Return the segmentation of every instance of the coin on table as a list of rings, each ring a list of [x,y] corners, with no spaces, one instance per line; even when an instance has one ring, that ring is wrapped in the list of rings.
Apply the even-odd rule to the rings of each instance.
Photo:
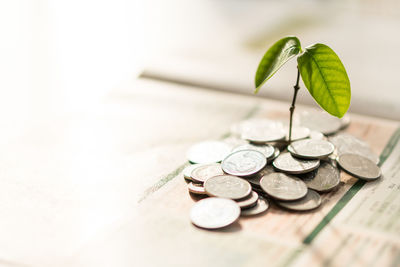
[[[242,139],[244,139],[257,144],[264,144],[268,142],[272,142],[281,140],[285,139],[286,134],[282,122],[263,120],[265,121],[260,121],[251,125],[250,127],[244,128],[241,135]]]
[[[246,177],[245,179],[250,183],[252,187],[260,187],[260,181],[262,177],[263,176],[255,175],[254,176]]]
[[[283,200],[295,200],[299,199],[303,197],[307,194],[307,187],[305,183],[300,179],[296,177],[287,175],[283,173],[273,173],[265,176],[261,179],[260,184],[261,188],[270,196],[276,199]]]
[[[226,157],[223,161],[221,165],[224,172],[232,175],[239,176],[248,176],[253,175],[258,172],[265,167],[267,161],[264,155],[260,152],[253,150],[241,150],[232,153]]]
[[[234,136],[230,136],[228,137],[223,139],[223,142],[230,146],[231,147],[235,147],[243,145],[250,144],[245,140],[241,139],[240,137]]]
[[[274,155],[275,149],[273,146],[269,145],[258,145],[250,144],[246,144],[234,148],[232,152],[234,152],[242,150],[255,150],[261,152],[267,159],[272,157]]]
[[[204,181],[211,177],[215,176],[222,175],[225,173],[222,171],[221,164],[217,163],[213,163],[211,164],[205,164],[196,168],[191,172],[191,176],[193,181],[199,183],[204,183]]]
[[[256,205],[250,208],[244,209],[241,210],[241,216],[251,216],[260,214],[268,210],[269,206],[269,203],[266,198],[260,197],[259,198],[257,201]]]
[[[196,168],[203,165],[204,164],[191,164],[185,168],[182,172],[185,179],[190,180],[192,180],[191,175],[192,171]]]
[[[320,206],[321,204],[321,196],[316,192],[310,189],[308,189],[307,195],[298,200],[292,201],[276,201],[276,203],[280,206],[290,210],[299,211],[305,211],[314,209]]]
[[[269,163],[276,159],[280,154],[280,149],[276,147],[275,146],[275,150],[274,153],[272,157],[268,159],[268,163]]]
[[[349,126],[349,125],[351,121],[350,115],[346,114],[340,119],[341,123],[341,129],[344,129]]]
[[[244,133],[242,136],[242,138],[256,144],[264,144],[269,142],[273,142],[285,139],[286,133],[285,135],[284,129],[276,128],[272,128],[274,129],[259,129],[256,131]]]
[[[260,181],[263,176],[268,174],[276,172],[272,165],[267,165],[266,167],[256,174],[252,176],[246,177],[245,178],[251,185],[256,187],[260,187]]]
[[[291,141],[299,140],[307,138],[310,136],[310,129],[306,127],[297,126],[293,126],[292,129],[291,137]],[[289,128],[287,127],[285,127],[285,132],[287,133],[286,140],[289,140],[289,136],[288,131],[289,133]]]
[[[236,123],[231,126],[231,132],[234,136],[235,135],[241,136],[243,132],[250,131],[256,127],[259,127],[259,125],[268,125],[272,123],[272,121],[264,119],[256,118],[251,118],[253,119],[249,119],[241,121]]]
[[[336,148],[338,156],[349,153],[352,154],[357,154],[365,157],[377,164],[379,163],[379,156],[372,151],[369,145],[365,142],[361,140],[356,137],[349,134],[340,134],[329,138],[329,142],[333,143]]]
[[[223,142],[217,141],[203,141],[192,146],[187,153],[187,157],[190,162],[195,163],[213,163],[220,162],[229,154],[231,150],[231,146]]]
[[[326,138],[321,132],[315,131],[311,131],[310,134],[309,138],[312,139],[321,140],[325,140]]]
[[[271,197],[269,195],[265,193],[266,192],[262,190],[260,186],[260,188],[256,187],[254,187],[253,190],[258,193],[259,197],[263,197],[267,199]]]
[[[288,151],[294,156],[299,158],[308,159],[320,159],[328,156],[333,153],[334,149],[334,145],[326,140],[305,139],[293,142],[288,146]]]
[[[203,199],[194,204],[191,210],[190,215],[191,222],[195,225],[201,228],[210,229],[216,229],[225,227],[232,224],[239,218],[241,210],[238,204],[234,201],[229,199],[212,197]]]
[[[314,170],[319,167],[320,161],[318,160],[306,160],[295,158],[290,154],[290,153],[286,152],[278,156],[273,162],[273,166],[277,169],[284,172],[292,174],[300,174],[309,172]]]
[[[232,124],[231,131],[232,133],[237,135],[241,135],[246,132],[249,132],[254,131],[261,128],[262,129],[279,128],[283,128],[283,126],[282,122],[263,118],[250,118],[252,119],[245,120],[240,122],[233,125]]]
[[[313,111],[309,112],[303,112],[300,117],[300,124],[301,126],[309,128],[311,130],[318,131],[326,135],[330,135],[336,133],[342,126],[340,119],[329,114],[325,112]]]
[[[259,197],[257,193],[254,191],[252,191],[250,195],[244,199],[241,199],[236,201],[240,207],[241,208],[243,209],[251,207],[255,205],[256,205],[257,201]]]
[[[304,174],[298,176],[304,181],[308,188],[315,190],[319,192],[326,192],[331,190],[338,186],[340,182],[340,173],[338,169],[328,162],[321,162],[320,167],[314,171]]]
[[[238,177],[233,176],[229,175],[220,175],[222,176],[217,176],[209,178],[204,182],[204,186],[206,193],[210,196],[220,197],[232,199],[236,200],[247,197],[251,192],[251,187],[250,183],[245,180]]]
[[[203,186],[200,184],[195,184],[192,182],[191,181],[188,185],[188,191],[195,194],[205,195],[206,193]]]
[[[365,157],[361,156],[357,154],[343,154],[338,157],[337,161],[340,167],[347,172],[352,175],[360,179],[369,181],[370,180],[375,180],[381,176],[381,171],[379,167],[373,162],[369,159]]]

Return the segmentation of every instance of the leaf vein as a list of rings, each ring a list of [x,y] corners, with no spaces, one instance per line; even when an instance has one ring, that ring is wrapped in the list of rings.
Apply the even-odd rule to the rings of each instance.
[[[311,54],[311,58],[314,62],[317,67],[320,74],[324,82],[327,83],[325,78],[318,63],[315,59],[313,54]],[[330,96],[330,97],[334,103],[335,104],[335,108],[337,112],[337,114],[340,114],[338,107],[338,103],[337,103],[329,89],[327,87],[327,90],[326,90]]]

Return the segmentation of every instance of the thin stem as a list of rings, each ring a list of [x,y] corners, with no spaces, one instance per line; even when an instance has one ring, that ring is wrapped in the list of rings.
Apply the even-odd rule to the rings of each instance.
[[[297,70],[297,78],[296,83],[294,87],[294,93],[292,102],[291,106],[289,110],[290,110],[290,116],[289,133],[289,144],[291,143],[292,125],[293,114],[294,112],[296,99],[298,90],[300,89],[299,84],[299,79],[300,73],[298,67]]]

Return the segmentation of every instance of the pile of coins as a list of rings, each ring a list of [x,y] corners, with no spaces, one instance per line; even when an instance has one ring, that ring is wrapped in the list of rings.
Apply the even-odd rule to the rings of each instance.
[[[182,172],[188,184],[188,190],[191,194],[200,195],[207,197],[198,201],[191,209],[190,217],[193,224],[201,228],[214,229],[225,227],[233,223],[241,216],[252,216],[267,212],[271,202],[288,211],[307,211],[317,209],[321,204],[321,194],[336,189],[340,184],[340,169],[353,176],[368,181],[378,179],[381,175],[378,156],[374,154],[366,143],[351,135],[338,132],[350,124],[349,118],[339,119],[320,112],[302,113],[300,121],[292,130],[292,141],[289,145],[287,135],[288,129],[282,122],[263,119],[254,119],[243,121],[231,127],[232,137],[222,141],[205,141],[192,146],[186,154],[191,165]]]

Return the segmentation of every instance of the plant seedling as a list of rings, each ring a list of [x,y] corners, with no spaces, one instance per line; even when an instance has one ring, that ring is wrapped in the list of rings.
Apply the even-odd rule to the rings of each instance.
[[[262,85],[269,79],[287,62],[293,57],[297,57],[297,78],[294,87],[294,93],[290,109],[289,144],[291,141],[292,121],[298,89],[300,89],[299,84],[300,75],[306,87],[316,102],[326,111],[332,115],[341,118],[348,110],[350,103],[351,95],[350,82],[345,69],[341,61],[337,55],[331,48],[326,45],[318,43],[307,47],[303,50],[298,37],[290,36],[281,39],[271,46],[260,61],[255,78],[255,93],[258,93]]]

